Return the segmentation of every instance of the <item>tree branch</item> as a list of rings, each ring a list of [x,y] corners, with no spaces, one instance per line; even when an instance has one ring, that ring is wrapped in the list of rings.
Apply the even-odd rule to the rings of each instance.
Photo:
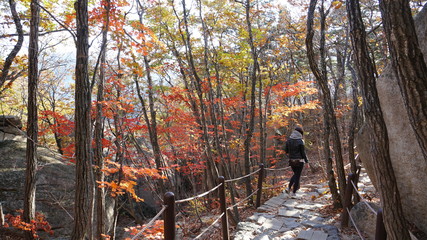
[[[16,4],[14,0],[9,0],[9,3],[14,22],[16,26],[18,36],[18,40],[16,44],[6,59],[3,66],[2,71],[0,78],[0,88],[3,86],[7,79],[9,70],[11,66],[14,59],[21,48],[23,43],[24,38],[23,34],[22,25],[18,14],[16,10]]]

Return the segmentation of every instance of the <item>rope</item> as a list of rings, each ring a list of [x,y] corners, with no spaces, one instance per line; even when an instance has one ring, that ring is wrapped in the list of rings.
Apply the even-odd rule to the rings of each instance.
[[[203,235],[209,230],[210,230],[210,228],[214,226],[225,213],[222,213],[216,220],[201,233],[192,240],[194,240],[198,239]]]
[[[166,205],[162,205],[162,209],[159,212],[147,225],[132,238],[132,240],[136,239],[139,235],[140,235],[149,227],[153,224],[155,220],[157,220],[166,209],[167,207]]]
[[[276,169],[274,168],[265,168],[265,170],[270,171],[280,171],[290,169],[290,166],[288,166],[288,167]]]
[[[228,180],[224,181],[227,183],[240,180],[250,176],[260,171],[261,169],[261,168],[251,173],[241,177],[233,179]]]
[[[364,240],[364,239],[360,231],[355,223],[354,219],[352,217],[348,208],[346,208],[347,211],[351,221],[352,221],[353,224],[358,234],[362,240]]]
[[[353,186],[353,187],[358,195],[361,199],[362,200],[361,202],[365,203],[372,212],[376,215],[377,215],[377,213],[368,203],[359,192],[356,187],[353,181],[351,181],[351,183]]]
[[[256,193],[257,193],[257,189],[256,191],[252,192],[249,196],[237,203],[232,206],[228,207],[227,210],[229,210],[237,206],[247,200],[251,197]]]
[[[208,191],[204,193],[185,199],[175,201],[175,203],[182,203],[190,201],[195,199],[198,198],[202,197],[214,191],[219,188],[222,184],[221,182],[220,184]]]

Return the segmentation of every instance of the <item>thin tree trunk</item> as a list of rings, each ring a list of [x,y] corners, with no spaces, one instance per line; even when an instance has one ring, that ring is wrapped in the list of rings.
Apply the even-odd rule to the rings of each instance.
[[[24,196],[24,208],[23,219],[26,223],[30,223],[35,217],[35,205],[36,183],[37,154],[38,132],[37,90],[38,86],[38,36],[39,18],[40,10],[38,4],[38,0],[31,0],[31,9],[30,32],[28,56],[29,56],[28,79],[28,105],[27,107],[28,111],[27,126],[26,163],[27,163]],[[26,239],[35,239],[31,231],[26,231],[25,234]]]
[[[411,13],[410,5],[408,0],[380,0],[380,8],[393,66],[404,101],[405,106],[407,110],[411,125],[413,129],[425,159],[427,162],[427,67],[422,53],[419,46],[418,39],[415,29],[414,22]]]
[[[105,176],[102,170],[104,167],[103,148],[102,144],[105,116],[104,118],[102,103],[104,99],[105,67],[106,67],[106,56],[109,25],[110,9],[110,0],[106,0],[106,3],[104,7],[105,13],[105,17],[102,35],[101,53],[100,64],[101,64],[98,82],[97,100],[96,107],[96,111],[95,128],[94,133],[95,143],[94,160],[97,166],[96,172],[96,176],[97,182],[103,182],[105,177]],[[105,215],[105,192],[104,188],[96,187],[96,236],[95,238],[100,240],[103,239],[102,234],[106,234],[105,221],[104,223]]]
[[[346,0],[348,17],[350,24],[350,32],[355,54],[355,60],[361,84],[363,103],[366,121],[370,129],[369,133],[371,150],[370,154],[378,183],[382,187],[378,189],[383,207],[384,221],[387,233],[387,238],[393,240],[406,240],[410,239],[404,216],[399,193],[389,153],[389,144],[386,126],[383,117],[376,87],[376,72],[368,51],[366,40],[366,35],[361,14],[358,0]]]
[[[89,33],[88,24],[88,4],[87,0],[79,0],[75,3],[77,27],[77,41],[76,68],[75,101],[75,118],[76,170],[76,178],[74,216],[74,226],[72,234],[72,240],[81,240],[88,237],[89,228],[92,226],[91,221],[91,207],[93,191],[92,187],[91,178],[92,169],[91,130],[90,112],[91,104],[91,97],[88,68],[88,54],[89,50],[88,37]]]
[[[333,142],[333,146],[336,165],[336,169],[338,177],[339,192],[341,197],[341,202],[343,201],[345,185],[345,174],[342,153],[340,136],[338,131],[337,122],[334,111],[327,79],[325,60],[325,23],[326,15],[323,9],[323,0],[321,7],[321,29],[320,52],[321,70],[315,61],[315,56],[313,47],[313,43],[314,29],[313,31],[314,14],[317,0],[311,0],[307,20],[307,34],[306,41],[307,51],[310,67],[322,91],[323,97],[323,104],[329,120]]]
[[[245,15],[246,25],[248,33],[248,42],[253,63],[253,65],[250,71],[251,90],[250,95],[250,104],[249,121],[249,125],[246,130],[246,135],[244,143],[244,167],[246,175],[250,173],[250,169],[251,165],[250,156],[251,142],[254,130],[255,121],[256,95],[256,85],[258,72],[258,61],[257,52],[254,43],[252,30],[252,26],[250,16],[251,4],[250,0],[246,0],[244,4],[245,10]],[[246,194],[249,195],[252,193],[252,190],[250,178],[245,178],[246,188]]]
[[[209,137],[208,133],[206,117],[206,112],[203,96],[202,85],[202,81],[199,76],[196,69],[194,62],[190,37],[190,33],[188,27],[188,14],[186,6],[186,1],[182,0],[184,20],[184,25],[186,34],[185,43],[189,62],[191,71],[195,81],[196,91],[200,105],[200,115],[201,125],[203,133],[202,134],[203,144],[205,148],[205,152],[207,159],[207,170],[212,179],[211,180],[212,183],[216,182],[216,178],[220,175],[216,164],[213,159],[211,145],[209,141]],[[214,186],[208,186],[209,188]]]
[[[151,67],[147,56],[145,54],[143,57],[147,80],[148,86],[148,104],[150,115],[149,117],[144,99],[140,91],[138,80],[135,78],[137,88],[138,96],[141,102],[145,121],[148,127],[149,136],[151,145],[152,145],[154,158],[156,165],[156,167],[160,174],[162,174],[162,170],[165,166],[162,162],[162,154],[161,152],[157,134],[157,126],[156,111],[154,107],[154,102],[153,83],[151,73]],[[138,1],[139,10],[138,12],[139,18],[139,22],[143,25],[143,18],[142,20],[144,10],[142,5],[139,0]],[[160,191],[163,195],[166,191],[164,184],[163,179],[159,179],[158,182],[160,189]],[[143,40],[143,44],[145,44],[145,40]]]
[[[352,173],[356,173],[357,169],[357,165],[355,157],[355,151],[354,149],[355,145],[354,141],[355,133],[357,130],[358,115],[359,107],[358,92],[357,75],[353,67],[349,64],[348,63],[348,68],[349,68],[352,74],[353,81],[352,86],[352,95],[353,105],[352,109],[348,135],[348,143],[349,161],[351,165],[351,171]]]

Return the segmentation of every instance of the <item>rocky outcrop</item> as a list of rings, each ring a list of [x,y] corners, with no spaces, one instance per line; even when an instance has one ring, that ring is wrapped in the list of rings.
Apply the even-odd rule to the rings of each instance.
[[[22,126],[21,120],[17,117],[16,116],[0,115],[0,141],[10,140],[23,141],[25,140],[25,133],[21,130]]]
[[[427,232],[427,165],[410,124],[409,120],[397,82],[397,78],[389,65],[382,73],[377,82],[377,88],[385,121],[387,126],[390,148],[390,153],[393,166],[406,218],[424,232]],[[370,175],[371,179],[375,180],[372,163],[376,159],[370,159],[369,154],[368,134],[369,129],[365,125],[357,138],[358,150],[365,167]],[[427,9],[425,6],[415,19],[415,23],[420,44],[425,59],[427,62]]]
[[[36,201],[36,211],[44,213],[46,216],[55,233],[54,237],[65,237],[70,235],[72,226],[72,219],[74,200],[74,166],[66,164],[60,161],[61,157],[59,154],[48,149],[38,147],[38,163]],[[25,178],[25,172],[26,160],[25,156],[26,150],[26,142],[7,140],[5,141],[0,141],[0,200],[2,203],[5,214],[9,213],[14,214],[16,210],[23,209],[23,201]]]

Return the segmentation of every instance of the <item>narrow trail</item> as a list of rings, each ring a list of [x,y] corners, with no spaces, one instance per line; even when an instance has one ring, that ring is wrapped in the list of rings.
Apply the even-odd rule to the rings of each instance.
[[[339,229],[339,221],[337,222],[337,215],[334,216],[323,214],[321,210],[331,204],[331,196],[329,193],[327,183],[311,184],[304,184],[303,180],[301,189],[297,192],[296,196],[292,198],[286,193],[282,193],[268,200],[251,216],[238,224],[234,240],[283,240],[300,239],[327,240],[350,239],[360,239],[353,236],[342,236]],[[371,182],[363,168],[360,177],[359,189],[363,192],[375,192]]]

